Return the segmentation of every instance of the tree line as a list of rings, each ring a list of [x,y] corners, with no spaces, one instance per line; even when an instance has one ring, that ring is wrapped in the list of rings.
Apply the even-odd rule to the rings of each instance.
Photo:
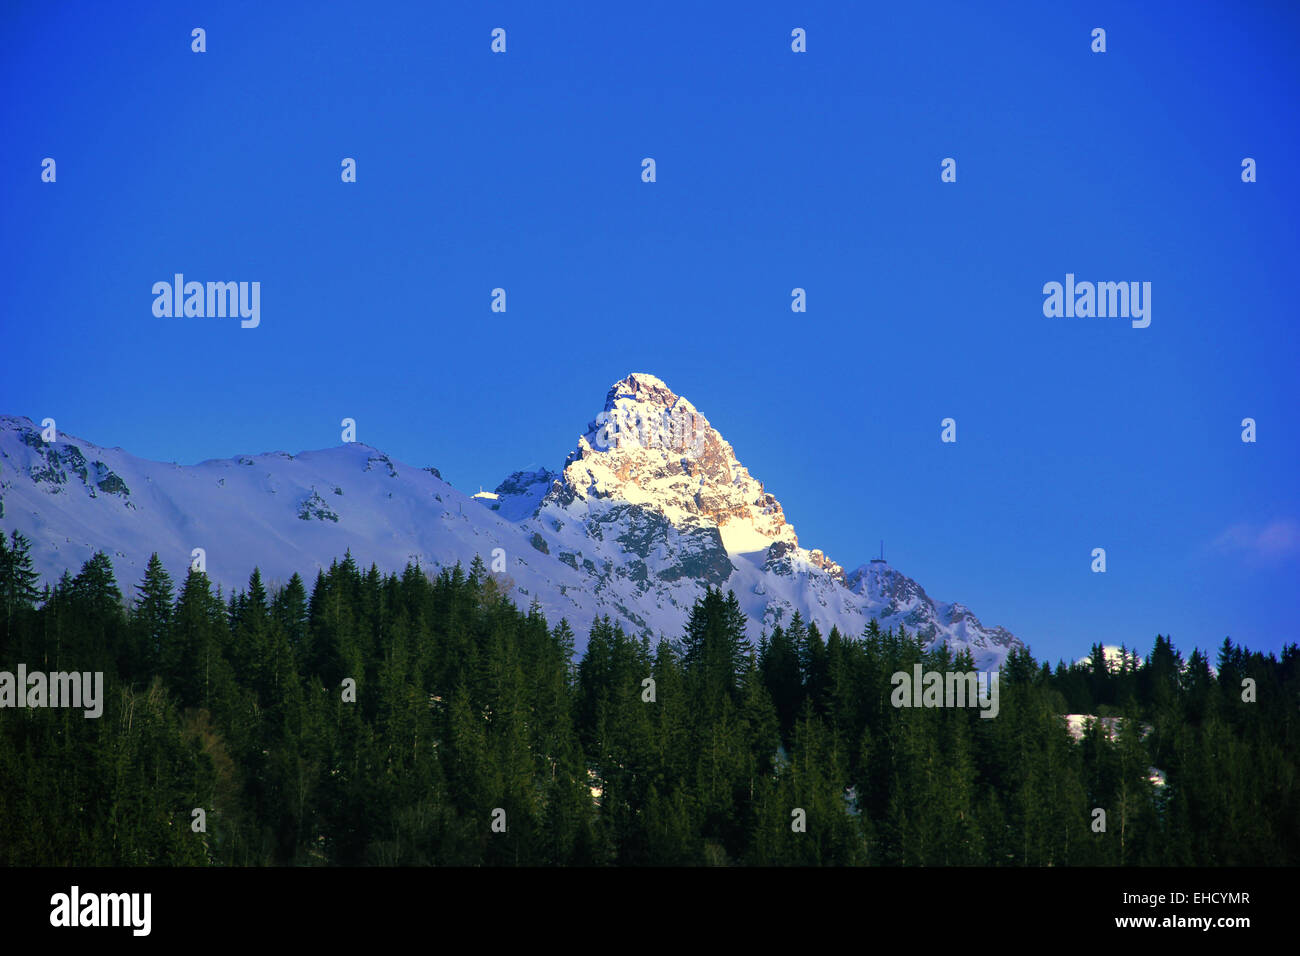
[[[822,631],[796,614],[751,645],[736,595],[709,588],[695,604],[684,632],[652,643],[603,618],[593,623],[581,658],[568,622],[548,623],[536,604],[522,612],[479,560],[432,575],[413,565],[396,575],[358,568],[350,554],[318,572],[309,591],[299,574],[270,588],[255,568],[245,589],[226,596],[195,569],[177,587],[154,554],[129,605],[103,552],[51,585],[40,588],[24,537],[0,538],[0,671],[103,671],[106,700],[99,720],[67,708],[0,709],[0,865],[1197,865],[1294,864],[1300,857],[1297,757],[1300,649],[1289,643],[1278,659],[1223,641],[1214,669],[1200,650],[1184,660],[1168,637],[1158,636],[1149,655],[1108,662],[1099,643],[1085,664],[1037,664],[1027,650],[1014,650],[1000,671],[998,716],[983,720],[977,707],[899,708],[890,703],[895,671],[974,671],[973,660],[872,622],[859,636]],[[1076,742],[1061,716],[1069,712],[1119,718],[1111,732],[1099,720]]]

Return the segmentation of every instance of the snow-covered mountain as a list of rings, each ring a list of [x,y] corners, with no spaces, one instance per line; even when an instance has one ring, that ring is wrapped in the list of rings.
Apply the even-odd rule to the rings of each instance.
[[[48,444],[30,419],[0,416],[0,530],[18,529],[32,539],[36,567],[49,582],[102,549],[110,555],[124,592],[139,581],[150,554],[156,551],[174,577],[184,576],[194,548],[204,548],[209,576],[226,589],[243,587],[254,564],[272,584],[298,571],[310,585],[314,572],[349,549],[360,566],[399,571],[410,561],[432,570],[481,557],[489,567],[502,567],[516,602],[525,607],[536,598],[549,620],[569,619],[583,644],[591,620],[607,613],[633,632],[677,637],[706,584],[734,590],[751,622],[751,638],[800,612],[804,620],[857,636],[873,617],[883,628],[900,624],[932,641],[947,641],[955,653],[969,647],[979,668],[996,667],[1019,641],[1003,628],[985,628],[964,605],[935,603],[917,583],[878,559],[849,573],[819,550],[803,549],[779,502],[739,463],[732,448],[697,409],[654,376],[636,372],[616,384],[559,471],[513,473],[490,494],[466,495],[442,481],[436,469],[410,467],[360,443],[295,455],[277,452],[185,466],[152,462],[63,434]]]

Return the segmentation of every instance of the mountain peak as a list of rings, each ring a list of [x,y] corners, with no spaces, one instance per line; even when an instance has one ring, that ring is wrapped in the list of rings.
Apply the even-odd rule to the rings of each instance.
[[[641,372],[634,372],[614,384],[608,392],[605,405],[605,412],[613,411],[619,399],[630,399],[639,403],[671,408],[677,404],[679,397],[660,379],[652,374]]]
[[[612,499],[656,510],[680,528],[717,527],[729,552],[764,551],[776,541],[798,544],[793,529],[785,520],[781,506],[738,461],[732,448],[687,399],[674,393],[661,379],[648,373],[631,373],[610,388],[603,411],[589,425],[563,467],[563,487],[555,492],[561,501]]]

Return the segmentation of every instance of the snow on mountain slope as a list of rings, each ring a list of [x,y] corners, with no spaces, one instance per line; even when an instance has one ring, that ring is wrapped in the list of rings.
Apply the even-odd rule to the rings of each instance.
[[[833,625],[856,637],[874,616],[883,628],[904,625],[930,642],[947,640],[956,652],[968,647],[980,667],[996,667],[1019,641],[1003,628],[986,629],[964,605],[935,604],[916,583],[879,561],[863,566],[851,576],[819,550],[803,549],[779,502],[739,463],[732,448],[693,405],[651,374],[633,373],[610,388],[603,411],[589,424],[559,474],[513,475],[496,490],[512,518],[533,511],[518,520],[570,564],[593,572],[596,593],[608,596],[616,605],[671,634],[680,631],[702,582],[734,590],[750,620],[752,639],[776,624],[787,625],[796,611],[827,631]],[[650,616],[639,609],[652,605]]]
[[[555,473],[543,469],[533,472],[517,472],[511,475],[494,490],[499,499],[491,505],[492,510],[496,511],[509,520],[518,521],[534,513],[541,501],[550,490],[553,483],[560,476]]]
[[[976,660],[987,659],[990,654],[1004,656],[1013,647],[1021,643],[1003,627],[986,628],[965,605],[958,603],[935,603],[919,585],[881,560],[875,560],[851,572],[847,579],[848,586],[864,603],[866,613],[875,618],[882,628],[903,625],[910,632],[918,632],[930,642],[938,638],[947,639],[955,652],[962,647],[969,648]]]
[[[359,566],[399,572],[410,561],[432,570],[479,557],[490,567],[501,548],[518,605],[525,607],[535,598],[551,622],[567,617],[583,645],[592,620],[607,613],[634,633],[678,637],[706,584],[734,590],[750,622],[751,639],[798,614],[822,627],[857,636],[872,618],[972,652],[979,668],[996,667],[1019,641],[1003,628],[985,628],[964,605],[935,603],[917,583],[877,560],[849,574],[819,550],[803,549],[780,504],[738,461],[732,448],[693,405],[656,377],[638,372],[616,383],[559,473],[543,469],[511,475],[490,494],[466,496],[441,480],[436,469],[414,469],[360,443],[295,455],[278,452],[184,466],[152,462],[66,435],[47,445],[30,419],[0,416],[0,530],[18,529],[32,539],[36,569],[51,583],[66,569],[75,573],[96,549],[108,551],[125,594],[139,581],[150,554],[156,550],[175,579],[184,576],[194,548],[205,548],[208,574],[227,590],[244,587],[254,564],[272,585],[297,571],[310,583],[315,571],[350,549]]]
[[[506,573],[516,582],[523,607],[535,596],[550,620],[584,620],[591,612],[579,599],[587,584],[582,575],[534,549],[523,531],[442,481],[433,469],[412,469],[361,443],[294,455],[278,452],[184,466],[147,461],[64,434],[48,445],[29,419],[0,416],[0,529],[21,531],[33,540],[33,560],[44,581],[51,583],[66,569],[75,574],[96,549],[108,552],[124,594],[138,583],[154,550],[177,582],[187,573],[193,548],[204,548],[208,575],[226,590],[244,587],[254,564],[268,583],[283,582],[296,570],[311,587],[315,572],[350,549],[359,566],[399,571],[410,561],[435,571],[480,556],[491,567],[493,547],[506,551]]]

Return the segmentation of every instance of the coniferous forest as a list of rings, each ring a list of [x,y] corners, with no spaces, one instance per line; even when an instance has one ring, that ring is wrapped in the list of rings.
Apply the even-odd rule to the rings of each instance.
[[[49,866],[482,865],[1268,865],[1300,862],[1300,652],[1290,643],[1278,660],[1224,641],[1213,663],[1196,650],[1187,659],[1162,635],[1146,656],[1109,666],[1099,642],[1087,664],[1049,666],[1017,651],[1002,668],[999,715],[987,720],[978,708],[894,708],[889,675],[919,662],[933,670],[974,670],[973,662],[923,647],[907,632],[825,633],[796,616],[751,647],[735,596],[712,590],[695,605],[686,632],[651,643],[598,620],[579,659],[569,624],[518,609],[480,562],[431,576],[412,565],[399,576],[361,570],[349,555],[307,584],[298,576],[272,587],[254,570],[244,591],[223,597],[198,570],[174,583],[155,554],[128,607],[104,553],[47,587],[32,572],[28,543],[18,534],[0,543],[0,670],[103,671],[104,713],[96,720],[70,708],[0,709],[0,864]],[[1113,737],[1096,721],[1078,742],[1067,732],[1064,713],[1119,717]],[[1093,830],[1095,808],[1106,810],[1106,832]],[[1255,701],[1242,700],[1245,678],[1255,681]],[[204,810],[204,831],[194,829],[195,808]]]

